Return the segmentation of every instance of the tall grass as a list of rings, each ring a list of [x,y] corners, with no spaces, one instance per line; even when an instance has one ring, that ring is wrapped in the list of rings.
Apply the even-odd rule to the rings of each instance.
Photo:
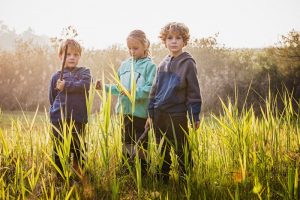
[[[121,116],[111,114],[111,94],[97,91],[91,88],[88,106],[91,106],[94,96],[101,98],[101,106],[98,112],[89,115],[88,132],[86,136],[87,148],[84,153],[86,157],[83,179],[79,179],[69,163],[68,159],[65,159],[64,169],[60,173],[53,162],[52,153],[51,127],[47,116],[37,115],[38,110],[32,115],[22,114],[22,119],[11,119],[10,127],[0,128],[0,199],[147,199],[281,199],[299,199],[299,169],[300,155],[299,150],[300,140],[299,135],[300,131],[299,104],[289,93],[278,94],[284,103],[284,110],[277,109],[276,98],[270,94],[264,101],[265,105],[261,109],[261,115],[257,115],[252,107],[239,110],[234,100],[228,99],[227,102],[221,100],[223,112],[218,115],[211,115],[202,117],[199,130],[195,130],[190,126],[188,137],[190,150],[185,149],[185,154],[191,153],[193,164],[185,160],[186,172],[183,180],[179,178],[177,158],[172,150],[172,165],[171,176],[178,184],[164,184],[157,176],[160,172],[164,156],[163,142],[156,144],[154,133],[151,127],[148,136],[148,145],[146,159],[148,164],[146,174],[142,176],[141,169],[141,159],[137,156],[132,163],[122,156],[122,126],[123,120]],[[61,146],[61,159],[66,158],[68,153],[69,130],[67,126],[64,130],[65,144],[56,144]],[[43,123],[35,123],[41,119]],[[62,178],[57,176],[58,171]]]

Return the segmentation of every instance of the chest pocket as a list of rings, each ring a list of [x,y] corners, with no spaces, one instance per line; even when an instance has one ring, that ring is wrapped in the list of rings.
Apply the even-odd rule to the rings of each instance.
[[[123,86],[128,90],[130,90],[131,86],[131,73],[130,71],[126,71],[121,74],[120,75],[120,80]],[[145,83],[145,79],[142,75],[142,74],[138,72],[134,72],[134,76],[136,84],[136,87],[142,87]]]
[[[79,74],[74,74],[73,78],[74,78],[75,81],[77,81],[81,80],[81,75]]]
[[[63,76],[63,79],[69,81],[80,80],[81,76],[80,78],[80,74],[79,74],[75,72],[76,73],[72,72],[74,73],[70,72],[65,72]]]

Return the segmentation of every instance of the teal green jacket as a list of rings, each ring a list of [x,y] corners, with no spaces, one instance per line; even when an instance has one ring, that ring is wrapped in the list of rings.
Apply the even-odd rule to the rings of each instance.
[[[110,87],[112,94],[118,96],[118,100],[116,106],[116,113],[121,114],[127,114],[142,118],[148,118],[148,113],[147,109],[149,101],[149,94],[151,90],[153,81],[156,73],[156,66],[149,57],[144,58],[133,61],[134,68],[134,76],[136,83],[135,109],[132,114],[132,105],[129,99],[126,95],[122,95],[118,89],[117,85],[111,84],[113,85],[107,84],[105,86],[106,91],[109,91]],[[118,76],[122,85],[129,91],[131,87],[131,71],[132,59],[130,58],[123,62],[118,70]]]

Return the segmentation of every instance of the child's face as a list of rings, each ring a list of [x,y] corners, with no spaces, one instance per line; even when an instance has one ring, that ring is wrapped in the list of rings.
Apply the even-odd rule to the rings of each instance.
[[[134,57],[134,59],[139,59],[145,57],[145,54],[146,50],[143,44],[138,40],[134,38],[128,38],[127,41],[127,45],[130,55]]]
[[[79,53],[71,49],[68,49],[66,61],[65,66],[68,68],[75,68],[77,66],[81,56],[80,55]],[[63,60],[63,55],[62,56],[61,54],[60,59]]]
[[[170,32],[167,36],[165,43],[166,46],[170,52],[172,56],[176,57],[182,53],[182,50],[184,46],[184,43],[183,38],[179,33],[175,32]]]

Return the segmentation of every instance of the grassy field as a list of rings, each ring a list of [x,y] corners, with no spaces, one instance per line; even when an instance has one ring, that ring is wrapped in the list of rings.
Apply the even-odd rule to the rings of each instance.
[[[61,159],[64,164],[64,169],[58,173],[52,158],[52,142],[50,138],[51,128],[47,114],[42,112],[8,112],[2,111],[0,115],[0,199],[299,199],[300,195],[299,187],[300,137],[300,120],[299,113],[295,111],[292,105],[293,100],[289,94],[282,94],[285,105],[284,110],[279,112],[271,94],[265,101],[265,109],[261,109],[263,114],[257,117],[252,108],[238,110],[235,104],[223,104],[223,112],[219,115],[208,115],[202,118],[200,127],[197,131],[190,129],[188,138],[192,153],[193,167],[179,178],[177,157],[172,155],[171,181],[167,184],[158,178],[163,157],[161,145],[154,142],[153,131],[150,130],[148,137],[149,141],[147,160],[148,164],[147,173],[142,175],[140,161],[137,156],[131,164],[122,158],[121,125],[122,120],[117,116],[111,115],[110,95],[100,94],[102,103],[98,113],[91,114],[86,138],[87,146],[85,153],[86,157],[83,179],[78,178],[68,159],[68,142],[71,142],[65,129],[65,143],[61,145]],[[299,101],[296,109],[300,108]]]
[[[34,111],[24,111],[26,112],[18,111],[2,111],[0,117],[0,126],[3,130],[8,128],[11,127],[12,123],[12,122],[19,121],[23,124],[27,123],[26,122],[25,118],[31,119],[34,117],[35,113]],[[45,113],[41,111],[37,113],[37,118],[34,123],[34,126],[37,127],[41,127],[45,121]]]

